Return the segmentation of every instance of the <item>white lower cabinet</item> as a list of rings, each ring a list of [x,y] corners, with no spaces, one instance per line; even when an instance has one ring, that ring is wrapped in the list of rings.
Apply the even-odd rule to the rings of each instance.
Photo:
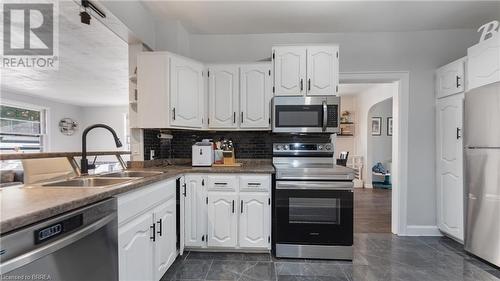
[[[153,265],[154,261],[153,248],[154,245],[151,240],[151,227],[153,220],[151,213],[146,213],[132,220],[125,225],[120,227],[118,231],[119,249],[119,280],[153,280]]]
[[[155,249],[155,280],[160,280],[163,275],[165,274],[169,267],[174,261],[177,255],[176,252],[176,199],[174,197],[163,203],[154,210],[155,227],[156,235],[155,240],[156,244]]]
[[[446,234],[458,240],[463,241],[464,237],[464,194],[463,171],[463,133],[462,129],[463,125],[463,95],[455,95],[438,100],[436,113],[437,121],[436,127],[437,141],[436,145],[437,149],[437,206],[437,221],[439,229]]]
[[[268,194],[264,193],[240,193],[239,240],[239,246],[242,248],[267,248],[270,244],[270,198]]]
[[[208,197],[208,247],[236,247],[237,243],[237,230],[238,226],[237,223],[238,215],[236,211],[237,210],[237,206],[238,195],[234,192],[219,192],[209,192]]]
[[[207,205],[206,201],[207,197],[206,187],[207,181],[206,177],[202,175],[188,175],[184,177],[185,184],[183,192],[184,196],[184,241],[185,247],[202,247],[206,246],[207,222]]]
[[[186,247],[193,249],[201,248],[214,249],[233,249],[266,250],[270,249],[270,234],[271,224],[270,197],[271,182],[270,175],[262,175],[246,174],[238,175],[232,174],[200,175],[193,174],[185,176],[186,188],[186,194],[184,198],[185,242]]]
[[[159,280],[175,260],[177,254],[176,243],[176,180],[169,180],[153,184],[117,197],[118,207],[118,232],[119,280]]]

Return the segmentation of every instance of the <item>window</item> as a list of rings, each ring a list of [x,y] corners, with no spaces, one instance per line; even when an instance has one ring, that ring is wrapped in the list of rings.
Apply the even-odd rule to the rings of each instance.
[[[43,147],[44,141],[43,137],[45,132],[45,123],[46,110],[42,109],[34,109],[21,106],[5,105],[0,105],[0,152],[6,153],[13,152],[39,152],[43,151]]]

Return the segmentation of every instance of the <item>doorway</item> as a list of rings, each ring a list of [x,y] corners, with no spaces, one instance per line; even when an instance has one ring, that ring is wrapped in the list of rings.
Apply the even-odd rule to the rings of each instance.
[[[375,89],[365,90],[366,98],[356,104],[356,108],[365,108],[355,114],[355,132],[358,136],[357,140],[353,142],[355,153],[349,155],[358,156],[364,156],[362,169],[358,169],[362,177],[362,184],[356,183],[355,198],[355,226],[357,222],[359,227],[355,227],[355,232],[390,232],[400,235],[406,235],[406,209],[407,165],[408,133],[406,124],[408,119],[409,72],[368,72],[364,73],[340,73],[340,89],[345,85],[349,85],[368,88],[377,87],[379,92],[386,92],[385,95],[374,96]],[[372,180],[372,166],[373,156],[369,154],[368,135],[371,130],[371,116],[369,120],[369,109],[374,105],[392,97],[392,124],[391,165],[390,169],[392,190],[379,192],[381,190],[373,189]],[[378,122],[381,133],[387,134],[387,115],[384,121]],[[339,133],[338,143],[347,142]],[[347,162],[352,164],[355,158]],[[386,86],[386,91],[380,90]],[[337,152],[343,149],[338,147]],[[342,98],[342,90],[339,94]],[[376,224],[379,219],[380,224]]]

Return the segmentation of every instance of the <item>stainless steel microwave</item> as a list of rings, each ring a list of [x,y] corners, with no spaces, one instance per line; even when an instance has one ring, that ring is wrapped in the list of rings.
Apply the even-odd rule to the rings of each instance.
[[[272,131],[278,133],[335,133],[339,132],[339,122],[340,98],[336,96],[300,97],[288,97],[274,97],[272,100],[272,114],[273,118],[272,127]]]

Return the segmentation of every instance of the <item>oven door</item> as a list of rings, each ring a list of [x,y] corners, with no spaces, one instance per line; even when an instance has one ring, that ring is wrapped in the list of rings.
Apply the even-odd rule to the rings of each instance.
[[[311,245],[336,245],[349,246],[353,244],[353,186],[351,181],[276,181],[275,194],[275,219],[276,243]]]
[[[338,132],[339,104],[336,99],[330,100],[338,97],[332,97],[328,99],[324,98],[308,98],[286,97],[278,97],[273,100],[273,124],[272,128],[273,132],[301,132],[320,133],[324,132],[333,133]]]

